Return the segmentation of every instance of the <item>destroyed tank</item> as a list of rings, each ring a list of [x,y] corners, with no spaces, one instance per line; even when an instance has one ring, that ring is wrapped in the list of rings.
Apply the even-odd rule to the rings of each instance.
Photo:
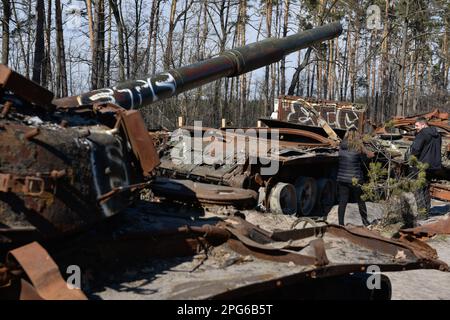
[[[375,264],[383,271],[430,268],[448,271],[448,266],[437,259],[436,252],[428,246],[409,239],[401,241],[386,239],[365,229],[351,228],[310,222],[312,227],[297,229],[298,222],[294,216],[289,230],[262,229],[250,222],[259,223],[260,216],[244,220],[238,215],[224,217],[203,213],[197,216],[189,212],[173,212],[168,205],[135,201],[140,189],[181,190],[188,194],[197,188],[188,181],[177,183],[165,180],[166,185],[155,177],[160,160],[152,139],[137,108],[224,77],[235,76],[280,60],[284,55],[339,35],[342,29],[338,22],[281,39],[270,39],[228,51],[214,58],[144,79],[61,99],[53,99],[53,94],[4,66],[0,66],[1,109],[0,117],[0,248],[2,255],[0,262],[0,298],[41,299],[86,299],[82,291],[68,289],[69,279],[60,273],[82,270],[84,281],[94,278],[104,287],[108,281],[118,281],[127,273],[116,267],[125,265],[126,270],[138,267],[137,259],[152,258],[150,273],[145,275],[146,289],[137,288],[136,292],[144,292],[146,299],[282,298],[319,297],[329,290],[334,277],[356,274]],[[92,285],[80,284],[92,296],[101,299],[103,290]],[[359,284],[358,298],[378,293],[365,288],[367,275]],[[217,189],[216,199],[225,199],[232,190],[225,186]],[[384,290],[379,291],[384,298],[390,297],[390,280],[382,279]],[[120,293],[132,293],[118,282],[109,286],[119,288]],[[234,186],[244,187],[245,181],[237,175]],[[340,288],[349,286],[346,278],[340,279]],[[324,144],[329,142],[315,136],[309,136]],[[202,253],[206,256],[199,263],[196,258]]]
[[[336,22],[280,39],[268,39],[224,52],[213,58],[156,75],[119,84],[115,87],[96,90],[75,96],[55,99],[52,93],[4,66],[0,66],[1,109],[0,128],[0,205],[0,243],[17,245],[35,239],[46,239],[60,236],[82,230],[103,219],[114,215],[130,205],[136,198],[139,189],[148,186],[160,161],[140,113],[135,109],[200,86],[223,77],[234,77],[278,61],[288,54],[337,36],[343,31],[341,25]]]
[[[338,148],[340,139],[344,137],[346,127],[355,126],[362,129],[364,121],[364,108],[356,109],[345,104],[328,101],[312,101],[306,98],[280,96],[276,103],[277,119],[260,118],[267,127],[256,127],[240,128],[224,127],[219,129],[184,126],[171,135],[170,141],[160,138],[154,140],[163,141],[159,146],[161,162],[157,169],[158,174],[171,178],[186,179],[208,184],[253,190],[258,193],[257,207],[262,211],[280,214],[295,214],[301,216],[325,216],[337,201],[337,186],[336,181],[338,162]],[[154,188],[157,193],[179,199],[181,192],[168,192],[168,182],[155,180]]]

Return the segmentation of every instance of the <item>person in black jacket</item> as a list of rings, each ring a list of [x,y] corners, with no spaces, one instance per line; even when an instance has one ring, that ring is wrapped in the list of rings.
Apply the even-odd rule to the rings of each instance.
[[[426,171],[427,178],[427,182],[423,188],[419,189],[415,192],[415,196],[419,209],[424,208],[428,214],[431,206],[431,197],[429,191],[429,179],[435,175],[437,171],[442,168],[441,153],[441,148],[442,140],[441,136],[435,127],[429,127],[426,118],[420,117],[415,120],[415,128],[417,133],[414,141],[410,149],[410,154],[416,156],[418,160],[423,163],[427,163],[428,167]]]
[[[340,225],[344,225],[344,217],[347,204],[351,194],[357,200],[360,214],[364,226],[371,225],[367,217],[367,210],[365,202],[361,198],[362,191],[360,186],[352,184],[355,178],[358,184],[363,183],[363,172],[362,165],[367,159],[367,157],[373,157],[373,153],[369,152],[365,149],[360,135],[354,127],[349,129],[340,145],[339,154],[339,161],[337,181],[338,181],[339,195],[338,220]]]
[[[416,156],[419,161],[428,164],[427,173],[431,174],[441,169],[442,165],[441,158],[441,148],[442,140],[441,136],[435,127],[429,127],[426,119],[422,117],[416,118],[415,127],[417,133],[414,141],[411,147],[411,155]]]

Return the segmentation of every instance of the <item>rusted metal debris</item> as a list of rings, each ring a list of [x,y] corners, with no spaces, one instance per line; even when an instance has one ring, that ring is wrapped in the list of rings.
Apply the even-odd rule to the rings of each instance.
[[[258,192],[258,206],[266,210],[278,213],[296,213],[310,215],[314,210],[323,211],[325,207],[320,205],[325,187],[329,186],[337,169],[337,148],[338,142],[316,133],[304,130],[285,128],[245,128],[234,130],[229,128],[220,130],[209,128],[198,129],[186,126],[174,133],[170,140],[159,146],[161,157],[161,163],[157,170],[159,174],[170,178],[187,179],[204,183],[209,183],[253,190]],[[264,169],[268,162],[278,168],[277,173],[270,175],[264,173]],[[329,189],[329,196],[335,197],[327,200],[327,207],[335,202],[336,193]],[[212,162],[208,160],[218,154],[224,155],[224,159]],[[307,197],[308,205],[300,204]],[[273,144],[273,140],[277,142],[276,149]]]
[[[129,265],[131,261],[147,261],[151,258],[187,257],[205,253],[205,262],[187,272],[165,270],[151,286],[164,286],[164,290],[151,290],[147,298],[152,299],[220,299],[243,298],[249,295],[301,284],[311,280],[365,271],[371,265],[377,265],[381,272],[429,268],[448,272],[448,265],[438,259],[436,251],[426,244],[411,237],[405,237],[400,240],[390,240],[361,227],[345,227],[325,224],[301,229],[266,231],[238,217],[230,217],[225,219],[209,216],[192,220],[182,216],[178,218],[163,214],[141,213],[144,208],[140,207],[138,212],[130,212],[130,220],[119,221],[120,226],[111,225],[74,240],[67,240],[51,250],[56,262],[64,269],[69,264],[77,264],[84,270],[100,273],[109,272],[105,265]],[[0,270],[0,290],[11,290],[10,279],[20,279],[21,269],[26,273],[31,282],[22,284],[20,294],[23,299],[85,299],[80,291],[69,290],[60,275],[57,267],[46,251],[35,242],[27,246],[12,251],[6,267]],[[157,223],[140,220],[143,216],[157,218]],[[216,264],[222,265],[219,277]],[[184,268],[182,263],[174,269]]]
[[[136,80],[110,88],[101,89],[77,96],[53,100],[53,94],[5,66],[0,66],[0,96],[2,107],[0,118],[0,153],[2,157],[0,164],[0,251],[5,252],[38,239],[50,246],[55,238],[62,239],[76,235],[97,223],[124,210],[137,199],[138,191],[150,185],[160,161],[141,115],[136,111],[130,110],[196,87],[226,76],[235,76],[278,61],[285,55],[311,45],[338,36],[342,31],[342,27],[338,22],[281,39],[271,39],[228,51],[214,58],[141,80]],[[203,202],[242,204],[248,201],[255,202],[255,191],[217,187],[213,190],[187,182],[180,182],[195,192],[195,197]],[[34,286],[34,296],[52,297],[48,288],[41,289],[39,266],[29,264],[32,254],[25,247],[13,253],[31,279]],[[322,148],[334,144],[328,140],[307,132],[297,134],[308,141],[284,141],[285,148]],[[251,171],[228,172],[228,182],[235,186],[243,186],[248,182]],[[256,184],[276,185],[276,181],[265,182],[263,177],[253,174]],[[32,284],[23,284],[23,289],[33,295]],[[54,265],[42,264],[46,268],[54,269]],[[297,153],[301,157],[306,153]]]
[[[139,112],[125,109],[137,108],[221,78],[239,75],[280,60],[285,55],[316,43],[338,36],[342,31],[342,26],[337,22],[281,39],[270,39],[231,50],[211,59],[173,70],[141,80],[134,80],[109,88],[100,89],[77,96],[52,100],[52,93],[4,66],[0,68],[1,101],[6,101],[0,121],[0,153],[6,155],[0,164],[3,186],[0,195],[0,221],[10,228],[21,226],[35,228],[45,237],[77,231],[121,211],[136,199],[138,189],[146,186],[146,182],[152,178],[160,161]],[[65,176],[57,179],[49,175],[54,170],[67,172]],[[233,184],[239,184],[243,176],[232,178]],[[28,221],[30,216],[36,217],[32,222]],[[58,112],[50,112],[55,106]],[[16,185],[23,179],[21,187]],[[38,108],[45,107],[47,112]]]
[[[257,199],[257,193],[252,190],[248,190],[224,186],[220,186],[195,182],[188,180],[179,180],[169,179],[161,177],[156,177],[149,186],[155,195],[177,201],[183,201],[192,204],[199,204],[232,205],[237,208],[251,209],[255,207]]]
[[[49,255],[45,249],[36,242],[33,242],[29,244],[10,251],[7,258],[6,265],[1,272],[3,273],[2,280],[2,285],[0,285],[0,293],[9,290],[8,294],[14,294],[13,286],[13,282],[20,282],[20,296],[11,298],[20,298],[20,300],[86,300],[87,298],[79,288],[69,288],[68,284],[62,277],[56,264]],[[23,271],[30,282],[20,277]]]
[[[169,298],[230,298],[281,287],[287,283],[295,284],[307,279],[364,271],[369,264],[377,264],[383,271],[428,268],[448,270],[448,266],[437,259],[436,252],[425,244],[421,244],[412,239],[392,241],[363,230],[345,228],[329,225],[299,230],[268,232],[235,217],[224,221],[216,217],[202,222],[184,219],[183,225],[165,223],[170,217],[159,212],[158,218],[150,217],[149,229],[144,229],[136,214],[127,222],[117,225],[109,217],[125,210],[137,199],[138,191],[147,187],[165,197],[193,203],[243,206],[257,204],[280,208],[281,213],[288,206],[305,214],[311,213],[318,195],[333,194],[333,177],[337,156],[337,139],[311,130],[280,128],[280,152],[273,151],[269,140],[261,137],[261,128],[255,128],[257,142],[265,142],[268,160],[276,159],[281,169],[277,175],[264,175],[259,164],[249,163],[214,164],[210,167],[185,167],[169,163],[166,158],[159,159],[159,153],[168,152],[167,136],[148,133],[141,115],[136,110],[130,110],[196,87],[225,76],[235,76],[277,61],[290,52],[336,36],[343,30],[339,23],[335,23],[279,40],[269,40],[229,51],[214,58],[141,80],[137,80],[73,97],[52,100],[53,94],[4,66],[0,66],[0,91],[3,108],[0,115],[0,238],[0,253],[9,253],[0,268],[0,287],[9,290],[12,282],[18,283],[21,297],[28,299],[86,299],[81,291],[69,291],[58,269],[68,264],[93,265],[100,262],[142,258],[191,256],[199,253],[224,252],[240,256],[249,255],[256,259],[250,264],[226,261],[226,271],[221,278],[204,285],[210,271],[197,264],[191,271],[193,278],[182,277],[182,283],[174,283]],[[217,183],[214,188],[194,182],[154,178],[155,173]],[[250,134],[226,133],[221,143],[242,138],[248,143],[254,139]],[[81,232],[101,221],[105,223],[91,233]],[[250,159],[262,150],[249,148],[246,157]],[[304,205],[304,195],[310,193],[311,205]],[[42,239],[45,249],[33,241]],[[155,149],[152,144],[156,139],[159,143]],[[141,216],[148,208],[142,208]]]
[[[32,139],[26,139],[30,126],[22,124],[5,123],[0,133],[0,153],[2,157],[0,168],[2,191],[0,195],[0,219],[3,224],[11,228],[27,226],[35,228],[45,236],[52,236],[80,229],[115,213],[126,207],[133,200],[133,195],[125,193],[117,194],[101,205],[96,201],[98,197],[110,191],[112,186],[130,185],[133,179],[128,152],[122,140],[114,137],[106,132],[91,131],[85,136],[81,130],[74,128],[56,128],[52,126],[40,126],[38,135],[34,135]],[[55,175],[54,172],[64,172],[64,175]],[[33,223],[27,219],[34,216]]]
[[[444,130],[445,135],[449,135],[447,134],[450,133],[450,126],[448,122],[449,118],[449,114],[447,112],[443,112],[438,109],[436,109],[428,113],[415,115],[410,117],[394,117],[390,123],[394,127],[402,129],[409,131],[414,131],[414,126],[415,120],[419,117],[423,117],[428,120],[428,124],[431,126],[434,126]],[[375,129],[375,133],[380,134],[387,134],[386,130],[384,126],[381,126]]]
[[[168,258],[172,256],[185,256],[206,254],[201,266],[190,270],[186,270],[192,263],[182,263],[178,266],[173,265],[171,270],[165,270],[150,287],[148,299],[207,299],[240,298],[260,292],[276,289],[280,290],[292,283],[299,285],[311,279],[324,278],[356,272],[364,272],[369,265],[378,265],[382,272],[428,268],[447,271],[448,267],[444,262],[437,260],[436,251],[426,244],[413,238],[398,240],[386,239],[371,231],[357,227],[349,228],[333,225],[322,225],[303,229],[281,230],[269,232],[237,217],[233,217],[210,224],[202,224],[202,219],[197,219],[190,222],[184,218],[176,219],[158,214],[158,229],[136,232],[123,232],[112,238],[104,237],[88,240],[95,244],[103,259],[111,259],[106,256],[119,254],[124,261],[133,256],[143,258],[147,256]],[[69,256],[82,258],[73,249]],[[148,227],[156,229],[156,224]],[[220,275],[216,273],[220,265]]]
[[[158,154],[156,152],[151,138],[148,134],[142,115],[139,111],[135,110],[121,112],[119,115],[119,121],[123,128],[127,137],[130,142],[134,154],[141,165],[144,176],[149,176],[160,163]]]
[[[443,234],[450,235],[450,216],[448,215],[435,222],[428,223],[414,228],[405,229],[401,229],[399,233],[406,235],[410,235],[419,239],[425,239],[430,238],[436,235]]]
[[[430,193],[433,198],[439,199],[445,201],[450,201],[450,185],[445,184],[441,183],[431,183],[430,186]]]
[[[13,92],[27,102],[36,106],[42,107],[51,112],[54,108],[52,101],[54,95],[52,92],[40,86],[8,68],[7,66],[0,64],[0,88],[4,91],[9,91]]]

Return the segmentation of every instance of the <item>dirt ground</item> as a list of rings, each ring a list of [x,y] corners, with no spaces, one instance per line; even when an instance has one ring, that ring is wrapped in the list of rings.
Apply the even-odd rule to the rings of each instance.
[[[384,273],[391,279],[392,289],[392,300],[450,300],[450,272],[443,272],[435,270],[411,270],[413,271],[393,272]],[[437,250],[440,260],[444,261],[448,264],[450,264],[450,237],[438,237],[438,238],[427,242],[428,244]]]

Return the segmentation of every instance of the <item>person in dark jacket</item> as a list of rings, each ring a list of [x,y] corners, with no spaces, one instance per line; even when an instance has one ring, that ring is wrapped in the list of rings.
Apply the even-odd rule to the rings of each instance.
[[[418,161],[429,164],[427,171],[427,173],[432,173],[436,171],[441,169],[442,165],[441,158],[441,148],[442,140],[441,136],[435,127],[429,127],[426,119],[422,117],[416,118],[415,127],[417,133],[410,150],[411,150],[411,154],[417,157]]]
[[[344,225],[344,217],[347,204],[351,195],[357,200],[360,214],[364,226],[371,225],[367,217],[367,210],[365,202],[361,198],[362,191],[360,186],[352,184],[355,178],[358,184],[363,183],[363,170],[362,165],[367,159],[367,157],[373,157],[373,153],[367,151],[364,146],[361,137],[356,128],[350,128],[345,135],[343,140],[340,145],[339,154],[339,161],[337,181],[338,181],[339,195],[338,220],[340,225]]]
[[[442,140],[441,136],[435,127],[429,127],[426,119],[422,117],[418,117],[415,122],[416,136],[410,149],[410,154],[416,156],[418,160],[423,163],[427,163],[428,167],[426,171],[427,182],[423,188],[419,189],[415,192],[415,196],[419,209],[424,208],[428,214],[431,206],[431,198],[429,190],[429,179],[434,176],[435,176],[436,172],[442,168],[441,153],[441,148]]]

